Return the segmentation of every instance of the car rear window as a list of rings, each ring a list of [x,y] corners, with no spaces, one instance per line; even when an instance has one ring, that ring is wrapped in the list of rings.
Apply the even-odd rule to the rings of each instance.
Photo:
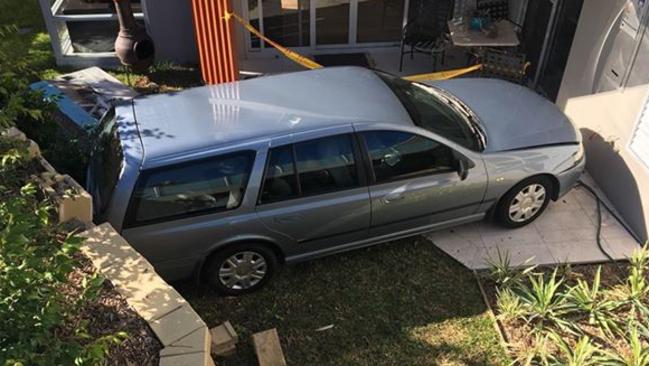
[[[112,196],[122,168],[123,160],[123,152],[117,129],[115,108],[111,108],[102,119],[100,126],[100,131],[95,141],[95,149],[93,152],[91,160],[91,173],[94,180],[96,194],[94,196],[95,204],[99,209],[98,213],[103,213],[107,208]]]
[[[141,175],[134,193],[127,217],[127,226],[139,225],[177,219],[197,215],[236,209],[241,205],[248,182],[255,155],[255,151],[244,151],[236,153],[145,171]]]

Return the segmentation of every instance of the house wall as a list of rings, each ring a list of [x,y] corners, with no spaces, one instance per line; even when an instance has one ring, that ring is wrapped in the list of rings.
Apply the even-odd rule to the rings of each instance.
[[[183,64],[194,64],[198,63],[198,57],[191,4],[191,0],[143,0],[143,4],[147,29],[155,43],[157,60],[166,61],[170,61]]]
[[[617,89],[599,93],[594,93],[599,75],[598,67],[601,62],[599,55],[603,48],[607,33],[624,0],[585,0],[579,23],[567,65],[557,103],[581,130],[586,148],[588,171],[637,235],[644,241],[648,238],[647,229],[649,225],[649,171],[629,149],[629,143],[636,125],[640,112],[649,92],[649,85],[644,80],[642,85]]]

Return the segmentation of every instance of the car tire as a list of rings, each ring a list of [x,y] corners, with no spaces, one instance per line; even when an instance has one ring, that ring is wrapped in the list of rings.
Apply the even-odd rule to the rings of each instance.
[[[204,275],[207,282],[220,294],[234,296],[240,295],[256,291],[263,287],[275,273],[280,265],[277,256],[272,249],[267,246],[262,244],[251,243],[249,244],[239,244],[227,247],[217,252],[210,258],[206,264]]]
[[[495,221],[502,226],[510,228],[516,228],[524,226],[532,222],[540,216],[546,208],[549,202],[553,192],[553,185],[549,177],[539,176],[527,179],[519,183],[507,192],[501,199],[496,207],[494,214]]]

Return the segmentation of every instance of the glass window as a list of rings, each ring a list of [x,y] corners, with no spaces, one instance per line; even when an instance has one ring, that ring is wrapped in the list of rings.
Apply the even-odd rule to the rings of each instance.
[[[349,40],[350,6],[350,0],[315,0],[316,42],[317,45],[335,44],[347,44]]]
[[[379,75],[392,90],[407,110],[415,125],[419,126],[472,150],[480,150],[480,144],[474,131],[475,127],[458,111],[449,104],[448,97],[443,92],[432,87],[417,83],[413,83],[400,78],[380,73]]]
[[[261,197],[261,202],[265,203],[282,200],[298,196],[299,192],[297,184],[297,178],[295,174],[292,145],[287,145],[270,150]]]
[[[401,36],[403,20],[404,4],[404,0],[368,0],[364,1],[359,1],[358,5],[357,26],[357,42],[378,42],[399,41]]]
[[[262,29],[259,18],[263,16],[263,32],[265,36],[278,43],[284,46],[293,47],[309,46],[310,40],[310,0],[248,0],[248,12],[249,20],[252,26],[261,31]],[[260,39],[253,34],[250,34],[251,48],[260,48]],[[272,47],[268,45],[265,47]]]
[[[115,14],[115,7],[113,1],[103,0],[63,0],[58,10],[57,14],[64,15],[77,15],[100,14]],[[131,0],[131,3],[134,13],[141,13],[142,11],[141,0]]]
[[[373,131],[362,133],[368,149],[376,181],[378,183],[455,170],[456,160],[452,150],[446,146],[432,140],[413,134],[391,131]]]
[[[276,42],[284,46],[293,47],[309,46],[310,39],[309,14],[310,10],[309,0],[263,0],[264,35]]]
[[[249,22],[256,30],[261,30],[259,21],[260,13],[259,0],[248,0],[248,10]],[[250,32],[250,40],[252,48],[260,48],[260,38]]]
[[[359,182],[353,154],[353,147],[350,135],[339,135],[295,144],[296,159],[300,185],[302,194],[309,195],[344,189],[358,186]]]
[[[352,139],[350,135],[339,135],[299,143],[271,149],[264,180],[260,202],[265,203],[293,198],[300,196],[312,195],[360,186],[354,156]]]
[[[247,151],[239,153],[218,157],[153,171],[149,173],[145,173],[138,185],[134,194],[131,220],[140,223],[195,214],[234,209],[241,205],[254,159],[254,152]]]

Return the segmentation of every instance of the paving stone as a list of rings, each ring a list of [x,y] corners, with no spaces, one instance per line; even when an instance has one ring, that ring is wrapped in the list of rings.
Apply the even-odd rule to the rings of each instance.
[[[548,243],[547,245],[554,258],[557,263],[571,263],[575,264],[582,263],[589,263],[607,261],[608,259],[601,251],[594,241],[589,240],[587,241],[580,241],[568,243],[563,242],[557,243]]]
[[[554,258],[546,245],[542,242],[535,246],[528,245],[524,246],[517,245],[514,241],[509,243],[503,243],[495,245],[486,245],[486,257],[481,260],[483,261],[476,262],[476,268],[489,268],[488,259],[496,260],[498,257],[498,250],[503,256],[507,252],[509,254],[512,267],[527,264],[549,264],[555,262]]]
[[[516,229],[497,228],[500,230],[482,236],[485,247],[492,247],[498,245],[507,245],[511,244],[519,246],[534,246],[543,241],[542,240],[540,233],[533,225],[529,225],[522,228]]]
[[[128,242],[118,234],[108,222],[81,233],[81,236],[87,238],[81,248],[82,252],[91,259],[96,268],[101,270],[114,264],[128,260],[134,261],[141,258],[141,255],[130,246]]]
[[[159,366],[199,366],[210,365],[211,358],[209,354],[205,352],[195,353],[179,355],[168,356],[160,358]]]
[[[630,258],[635,250],[638,250],[642,247],[632,238],[620,238],[618,239],[604,239],[604,247],[607,252],[616,259],[626,259]]]
[[[208,329],[206,326],[202,326],[184,337],[165,347],[160,353],[160,357],[192,353],[206,352],[210,352],[210,338]]]
[[[206,327],[202,320],[188,304],[184,304],[175,310],[161,317],[150,322],[149,325],[161,342],[165,347],[173,344],[188,336],[197,330]],[[196,338],[186,339],[187,342],[194,341]],[[206,337],[209,341],[209,336]],[[180,345],[184,344],[181,341]]]

